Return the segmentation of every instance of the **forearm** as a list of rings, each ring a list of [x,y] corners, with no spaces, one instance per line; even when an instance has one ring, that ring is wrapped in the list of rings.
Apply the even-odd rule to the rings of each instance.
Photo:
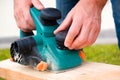
[[[108,0],[80,0],[71,10],[68,14],[65,19],[62,23],[57,29],[54,33],[56,34],[57,32],[67,29],[70,25],[70,27],[65,40],[64,45],[70,49],[80,49],[85,47],[88,46],[92,45],[95,41],[99,33],[101,24],[101,14],[102,10],[105,5],[107,1]]]
[[[101,15],[102,10],[105,5],[107,1],[108,0],[80,0],[80,5],[82,5],[84,10],[85,10],[87,14],[88,14],[92,13],[91,16],[93,14],[94,17],[95,16]],[[94,11],[95,13],[94,15],[93,13],[93,12],[90,11]],[[78,5],[79,5],[79,4],[78,3]]]
[[[95,6],[99,6],[98,7],[101,11],[105,5],[107,1],[108,0],[93,0],[93,3],[97,5]]]
[[[104,7],[107,1],[108,0],[79,0],[83,3],[85,3],[89,6],[91,4],[92,4],[101,9]]]

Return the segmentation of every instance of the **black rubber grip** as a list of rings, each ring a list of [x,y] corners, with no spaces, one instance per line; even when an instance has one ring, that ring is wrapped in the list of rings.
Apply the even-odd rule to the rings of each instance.
[[[56,41],[57,45],[58,48],[61,49],[68,49],[68,48],[64,46],[64,42],[69,29],[68,27],[68,29],[58,32],[55,36]]]
[[[46,8],[42,10],[41,9],[40,20],[43,25],[51,26],[56,24],[57,19],[60,19],[61,17],[61,13],[58,9],[54,8]]]

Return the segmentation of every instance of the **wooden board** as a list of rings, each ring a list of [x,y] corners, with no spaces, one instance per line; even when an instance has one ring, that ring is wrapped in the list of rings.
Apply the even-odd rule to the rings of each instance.
[[[113,65],[101,63],[89,62],[85,62],[80,66],[74,69],[61,73],[44,72],[40,72],[33,69],[29,67],[23,66],[19,64],[12,62],[8,60],[4,60],[6,61],[1,61],[0,64],[0,77],[5,78],[7,80],[120,80],[120,66]]]

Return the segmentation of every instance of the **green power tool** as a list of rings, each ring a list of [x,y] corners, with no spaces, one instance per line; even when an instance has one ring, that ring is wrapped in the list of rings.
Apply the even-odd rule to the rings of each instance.
[[[56,22],[58,21],[56,20],[61,18],[61,14],[59,10],[54,8],[46,8],[42,10],[41,11],[36,9],[37,8],[32,7],[30,11],[32,17],[34,21],[34,23],[36,27],[36,34],[34,35],[35,34],[31,31],[32,32],[23,32],[21,29],[20,32],[20,39],[19,39],[15,41],[11,44],[10,52],[11,54],[11,60],[18,63],[23,64],[21,65],[31,66],[37,69],[38,70],[42,71],[46,70],[50,70],[55,71],[64,70],[76,67],[80,65],[81,65],[82,62],[84,58],[84,54],[82,50],[83,49],[77,50],[70,50],[66,47],[64,45],[64,41],[67,33],[69,29],[62,31],[58,32],[55,36],[54,34],[54,30],[60,25]]]

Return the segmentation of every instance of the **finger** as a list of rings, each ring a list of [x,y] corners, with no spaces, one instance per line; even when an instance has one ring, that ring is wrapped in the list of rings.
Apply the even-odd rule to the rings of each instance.
[[[91,30],[90,33],[90,35],[88,39],[88,40],[89,41],[84,44],[76,48],[76,49],[80,49],[91,45],[96,41],[98,35],[97,31]]]
[[[27,25],[28,25],[27,28],[27,29],[34,30],[35,30],[35,26],[32,18],[30,14],[30,7],[28,7],[24,12],[24,19]]]
[[[90,33],[88,39],[88,45],[82,45],[84,46],[88,46],[93,44],[96,40],[100,31],[100,28],[101,24],[100,26],[101,21],[99,20],[93,20],[92,25],[91,23],[92,29],[91,27]]]
[[[25,12],[21,13],[23,14],[19,14],[16,18],[17,22],[17,25],[22,31],[27,32],[32,31],[33,30],[30,25],[31,24],[26,23],[29,22],[29,17],[26,16],[29,15]],[[26,11],[27,11],[27,10],[26,9]]]
[[[23,17],[20,21],[20,25],[19,25],[21,30],[25,32],[33,31],[30,29],[30,25],[28,24],[27,23],[24,19]]]
[[[22,18],[21,21],[20,25],[19,25],[21,30],[25,32],[29,32],[33,30],[30,25],[26,22],[24,18]]]
[[[54,34],[56,34],[60,31],[64,30],[68,27],[69,27],[72,21],[72,16],[68,14],[64,21],[62,23],[54,32]]]
[[[87,23],[84,23],[81,29],[81,31],[78,36],[74,41],[72,45],[71,46],[72,49],[79,49],[83,48],[84,43],[85,44],[88,45],[88,39],[90,32],[91,28],[89,27],[90,25],[90,23],[86,24]]]
[[[95,19],[95,22],[93,19],[92,22],[91,21],[89,25],[88,25],[90,29],[89,30],[88,40],[87,40],[82,44],[77,46],[76,49],[78,49],[86,47],[91,45],[95,42],[100,31],[100,24],[98,20],[97,23]]]
[[[89,39],[89,44],[91,44],[95,42],[97,38],[100,31],[100,26],[96,26],[99,28],[93,28],[90,33],[90,35],[88,39]]]
[[[19,13],[23,11],[15,11],[14,16],[16,21],[17,27],[24,31],[26,31],[25,29],[26,23],[25,25],[24,17],[23,13],[19,14]]]
[[[32,0],[33,6],[37,8],[38,10],[42,10],[44,7],[42,3],[38,0]]]
[[[66,47],[67,47],[71,49],[71,46],[73,42],[76,37],[76,35],[77,37],[79,33],[82,25],[82,20],[79,19],[81,18],[75,18],[72,23],[69,30],[64,43]],[[78,21],[79,21],[79,22],[78,23]]]
[[[23,27],[19,29],[22,30],[24,32],[31,32],[32,30],[25,28],[24,29]]]

